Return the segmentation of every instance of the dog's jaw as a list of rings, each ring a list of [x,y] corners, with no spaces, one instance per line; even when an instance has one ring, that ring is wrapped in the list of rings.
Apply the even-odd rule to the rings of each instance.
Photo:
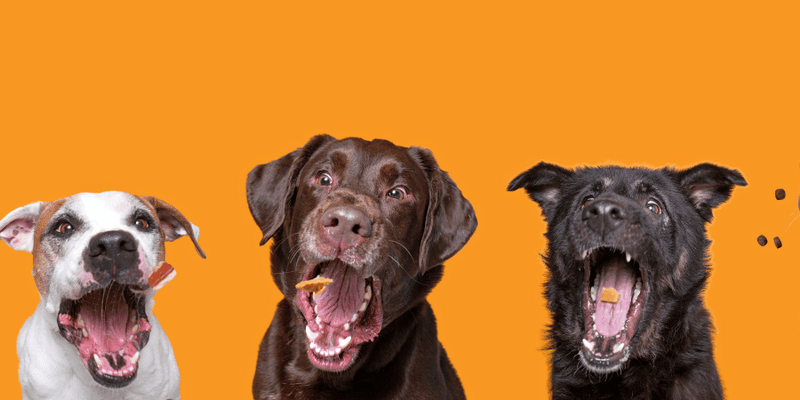
[[[363,279],[357,275],[352,267],[339,260],[334,260],[307,267],[304,276],[304,280],[319,276],[327,277],[337,275],[335,279],[348,281],[350,287],[343,289],[344,282],[336,282],[319,294],[319,299],[316,294],[303,291],[297,291],[295,302],[305,318],[304,332],[306,339],[307,355],[312,364],[319,369],[332,372],[344,371],[353,364],[363,343],[374,340],[381,330],[382,320],[381,282],[375,275]],[[348,293],[341,295],[340,290]]]

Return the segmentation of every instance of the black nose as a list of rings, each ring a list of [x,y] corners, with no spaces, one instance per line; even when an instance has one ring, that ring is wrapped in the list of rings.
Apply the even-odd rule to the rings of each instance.
[[[138,246],[136,240],[129,233],[122,231],[108,231],[97,235],[90,240],[87,250],[87,259],[88,263],[87,270],[95,275],[95,280],[100,281],[99,277],[102,276],[112,279],[121,278],[120,271],[131,270],[138,271]]]
[[[614,201],[613,200],[596,200],[588,204],[584,209],[582,213],[582,218],[593,231],[602,235],[606,233],[611,232],[618,228],[626,220],[626,215],[624,207]]]
[[[333,245],[345,250],[359,244],[365,238],[370,236],[372,231],[372,226],[370,218],[364,212],[352,207],[334,207],[327,210],[323,215],[321,221],[322,226],[327,238]]]

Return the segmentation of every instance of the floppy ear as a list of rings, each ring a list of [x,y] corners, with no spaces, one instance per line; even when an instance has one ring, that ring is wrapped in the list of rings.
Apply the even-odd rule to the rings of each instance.
[[[19,208],[6,215],[0,222],[0,236],[9,246],[18,251],[23,250],[28,252],[32,252],[33,246],[33,239],[34,229],[42,208],[47,203],[41,202],[35,202]]]
[[[539,204],[542,209],[542,213],[548,221],[554,217],[556,206],[560,200],[563,193],[563,186],[573,176],[574,172],[552,164],[541,162],[540,163],[513,179],[507,187],[507,191],[513,191],[524,187],[530,198]]]
[[[318,149],[337,140],[329,135],[318,135],[311,138],[306,145],[272,162],[256,166],[248,175],[246,192],[248,205],[252,216],[261,230],[263,235],[260,245],[264,245],[277,231],[283,223],[290,200],[296,188],[296,180],[302,168]]]
[[[477,227],[477,219],[471,203],[466,199],[447,173],[441,170],[429,150],[417,147],[411,147],[408,152],[420,165],[428,177],[429,191],[429,199],[420,249],[419,264],[419,270],[422,275],[431,268],[440,265],[460,250],[467,242]]]
[[[673,172],[676,180],[683,190],[685,195],[690,199],[701,216],[706,222],[710,222],[712,218],[712,209],[724,202],[729,198],[735,185],[746,186],[747,182],[738,171],[721,167],[708,163],[703,163],[685,170]]]
[[[160,227],[167,241],[173,241],[183,236],[189,236],[193,243],[199,255],[205,259],[206,255],[198,244],[198,240],[200,232],[199,228],[186,219],[179,210],[167,203],[155,197],[149,196],[147,197],[141,197],[141,199],[149,203],[155,210],[160,223]]]

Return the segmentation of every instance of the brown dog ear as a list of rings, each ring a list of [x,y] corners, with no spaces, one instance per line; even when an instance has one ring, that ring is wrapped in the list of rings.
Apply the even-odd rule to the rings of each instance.
[[[429,199],[419,257],[419,270],[422,275],[428,270],[443,263],[458,252],[465,245],[476,229],[477,225],[476,215],[472,206],[446,172],[441,170],[429,150],[417,147],[411,147],[408,152],[420,165],[428,177],[429,191]]]
[[[562,195],[563,185],[573,176],[574,172],[552,164],[541,162],[540,163],[513,179],[507,187],[507,191],[514,191],[520,188],[524,187],[530,198],[539,204],[542,209],[542,213],[548,221],[551,221],[555,214],[556,206],[560,200]]]
[[[746,186],[747,183],[739,171],[729,169],[708,163],[702,163],[688,169],[680,171],[666,170],[672,173],[678,183],[682,188],[686,196],[690,199],[701,216],[707,223],[713,219],[712,209],[724,202],[729,198],[735,185]]]
[[[181,212],[171,205],[155,197],[149,196],[140,198],[147,202],[155,209],[159,222],[160,227],[166,241],[173,241],[183,236],[189,236],[193,243],[199,255],[205,260],[206,256],[198,243],[198,239],[200,232],[199,228],[190,222],[183,216]]]
[[[272,162],[256,166],[248,175],[246,192],[248,205],[252,216],[264,235],[259,245],[263,245],[276,233],[283,223],[293,194],[296,189],[296,181],[300,171],[305,164],[319,148],[337,140],[329,135],[318,135],[311,138],[306,145]]]

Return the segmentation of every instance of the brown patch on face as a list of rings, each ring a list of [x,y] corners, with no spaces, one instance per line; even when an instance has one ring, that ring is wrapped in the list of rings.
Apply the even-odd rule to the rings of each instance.
[[[160,230],[160,235],[161,239],[158,244],[158,248],[156,250],[157,261],[160,262],[165,261],[165,235],[163,230]],[[131,195],[135,198],[148,209],[149,213],[153,216],[160,226],[161,222],[158,217],[157,212],[154,206],[143,198],[135,195]]]
[[[348,158],[346,154],[340,151],[337,151],[332,153],[331,157],[331,161],[332,167],[334,171],[342,171],[346,169],[348,164]]]
[[[392,163],[390,163],[385,165],[380,168],[380,182],[393,182],[397,180],[400,174],[397,167]]]
[[[66,203],[67,199],[62,199],[52,202],[42,204],[40,214],[35,227],[33,237],[33,247],[32,251],[33,259],[33,276],[38,290],[43,297],[47,296],[49,292],[49,288],[53,267],[59,260],[57,249],[46,242],[39,240],[42,236],[47,226],[55,213]]]

